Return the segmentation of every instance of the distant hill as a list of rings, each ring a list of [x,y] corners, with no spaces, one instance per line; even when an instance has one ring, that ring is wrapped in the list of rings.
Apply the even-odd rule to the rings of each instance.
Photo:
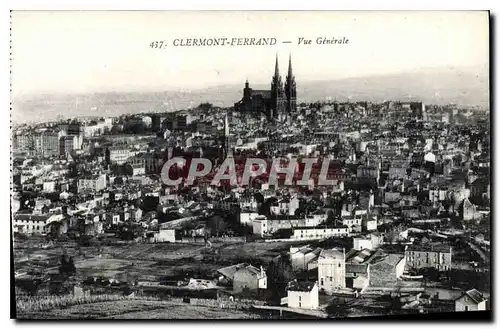
[[[452,67],[439,69],[424,69],[417,72],[407,72],[398,74],[324,81],[302,81],[297,76],[297,92],[300,102],[325,100],[327,96],[340,101],[353,100],[379,101],[390,100],[419,100],[426,103],[441,104],[478,105],[487,107],[489,103],[489,75],[487,70],[474,71],[470,69],[457,69]],[[136,92],[115,92],[87,94],[51,94],[24,96],[13,99],[12,121],[16,122],[37,121],[47,121],[56,119],[61,115],[65,117],[88,116],[116,116],[127,113],[136,113],[153,110],[162,111],[174,111],[196,106],[202,102],[208,102],[220,106],[231,106],[241,98],[243,85],[223,85],[198,90],[184,91]],[[256,89],[269,88],[269,83],[250,86]]]

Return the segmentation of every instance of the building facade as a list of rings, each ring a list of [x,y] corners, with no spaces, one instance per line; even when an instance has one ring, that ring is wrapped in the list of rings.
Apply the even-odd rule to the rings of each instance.
[[[318,309],[319,305],[319,291],[317,283],[303,282],[292,281],[288,284],[287,289],[287,297],[288,307],[293,308],[309,309],[311,310]]]
[[[319,289],[327,293],[332,293],[337,290],[346,287],[346,275],[345,250],[335,249],[331,249],[327,250],[322,250],[318,260],[318,273]]]
[[[13,217],[13,232],[17,233],[30,234],[41,234],[45,233],[45,228],[47,220],[50,216],[50,215],[17,214]]]
[[[420,245],[422,246],[414,245],[408,246],[405,251],[405,257],[407,266],[413,269],[434,268],[440,271],[447,271],[451,269],[452,261],[452,250],[451,246],[439,244],[440,245]]]
[[[332,237],[336,237],[349,236],[349,231],[348,227],[329,227],[331,228],[323,227],[325,228],[319,227],[297,227],[293,231],[292,239],[303,240],[310,240],[323,239]]]
[[[78,180],[78,193],[87,192],[97,192],[105,189],[107,185],[107,178],[105,174],[101,175],[100,175],[92,177],[81,179]]]
[[[259,269],[253,266],[249,265],[250,266],[243,267],[239,269],[234,273],[233,284],[233,292],[241,292],[248,289],[248,290],[267,289],[267,276],[265,272],[262,267]]]
[[[484,297],[479,291],[475,289],[470,290],[465,292],[459,298],[455,300],[455,312],[472,311],[486,311],[486,301],[487,301]]]

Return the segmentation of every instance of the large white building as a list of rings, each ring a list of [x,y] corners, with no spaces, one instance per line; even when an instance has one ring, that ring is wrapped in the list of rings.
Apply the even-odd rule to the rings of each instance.
[[[301,240],[309,240],[324,239],[334,237],[349,236],[349,231],[348,227],[301,227],[299,228],[295,228],[293,232],[292,239]]]
[[[326,250],[322,250],[318,259],[318,273],[319,289],[327,293],[331,293],[339,289],[346,287],[345,268],[345,250],[335,249],[330,249]]]
[[[45,233],[45,227],[50,216],[51,215],[44,215],[22,214],[17,213],[14,217],[12,222],[13,228],[13,232],[17,233],[30,234],[41,234]]]
[[[301,218],[289,216],[279,216],[275,218],[259,217],[255,218],[252,223],[253,229],[253,233],[263,237],[270,235],[280,230],[285,229],[290,229],[298,227],[314,228],[322,223],[327,218],[322,216],[308,216],[304,218]]]

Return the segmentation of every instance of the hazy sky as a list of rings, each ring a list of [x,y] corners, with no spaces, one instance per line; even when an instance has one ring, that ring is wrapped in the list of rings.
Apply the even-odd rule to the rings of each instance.
[[[273,73],[275,56],[279,54],[281,74],[286,73],[289,52],[292,53],[294,73],[298,80],[333,79],[416,70],[423,68],[448,66],[482,68],[488,67],[488,12],[252,12],[208,12],[100,11],[44,11],[12,12],[12,89],[14,95],[37,92],[74,92],[156,90],[190,88],[243,82],[247,77],[253,84],[269,84]],[[276,46],[204,47],[175,47],[171,46],[173,39],[193,37],[275,37],[278,41]],[[315,45],[317,37],[349,38],[349,45]],[[169,45],[163,50],[150,49],[149,44],[155,40],[166,40]],[[296,45],[299,37],[311,38],[314,45]],[[289,39],[293,44],[282,44]]]

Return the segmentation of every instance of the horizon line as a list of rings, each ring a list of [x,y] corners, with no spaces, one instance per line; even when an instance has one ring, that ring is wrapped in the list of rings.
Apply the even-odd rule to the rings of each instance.
[[[101,91],[65,91],[61,92],[55,91],[38,91],[22,92],[15,94],[12,92],[15,88],[11,88],[11,94],[13,101],[15,97],[32,96],[57,95],[76,95],[99,94],[124,93],[156,93],[165,92],[200,91],[217,88],[227,87],[240,84],[240,82],[231,82],[209,85],[202,87],[181,87],[183,86],[175,87],[171,86],[161,89],[161,87],[154,87],[150,89],[139,88],[135,88],[135,90],[127,89],[118,90],[112,89]],[[349,76],[341,78],[323,79],[303,79],[305,80],[295,79],[306,83],[321,82],[331,82],[353,79],[357,79],[392,76],[403,74],[417,74],[429,70],[461,70],[467,71],[474,70],[478,70],[480,71],[475,73],[486,73],[486,77],[490,79],[490,66],[485,64],[481,66],[454,66],[450,65],[418,68],[390,73],[379,73],[356,76]],[[266,85],[269,83],[256,83],[254,85]],[[241,85],[245,83],[246,77],[242,79]],[[466,72],[470,74],[474,72]],[[298,87],[301,86],[299,82]],[[253,83],[249,80],[250,84]],[[485,72],[482,70],[488,70]]]

